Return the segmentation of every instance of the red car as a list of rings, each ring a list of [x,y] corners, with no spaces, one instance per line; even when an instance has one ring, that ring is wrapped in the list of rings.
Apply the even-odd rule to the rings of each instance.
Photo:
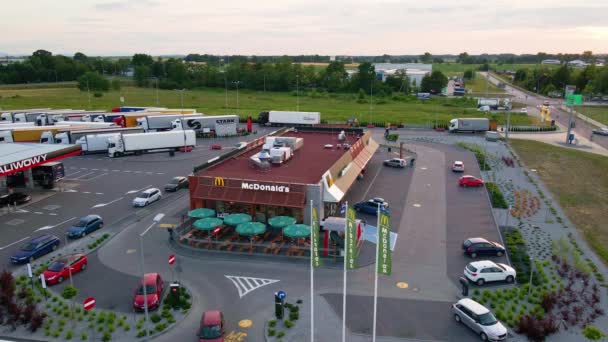
[[[203,313],[201,320],[200,326],[199,337],[199,342],[224,342],[225,325],[222,311],[215,310],[211,310]]]
[[[51,285],[63,282],[64,279],[69,279],[71,271],[72,276],[78,272],[86,269],[88,262],[85,254],[73,254],[61,258],[51,264],[43,273],[45,279],[46,285]]]
[[[210,149],[213,150],[221,150],[222,148],[222,146],[218,144],[212,144],[211,146],[210,144]]]
[[[145,311],[144,287],[144,283],[146,287],[145,290],[146,290],[148,310],[153,310],[159,307],[162,296],[163,288],[163,283],[162,279],[158,273],[148,273],[144,275],[144,280],[140,282],[140,284],[136,290],[134,296],[133,302],[133,306],[136,311]]]
[[[484,184],[483,180],[470,175],[464,175],[466,176],[462,176],[459,180],[459,185],[465,187],[474,187],[483,186]]]

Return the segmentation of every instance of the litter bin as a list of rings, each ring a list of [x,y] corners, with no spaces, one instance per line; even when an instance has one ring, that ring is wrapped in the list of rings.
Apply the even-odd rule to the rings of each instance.
[[[174,157],[175,155],[175,151],[174,150],[170,150],[169,153],[170,157]]]

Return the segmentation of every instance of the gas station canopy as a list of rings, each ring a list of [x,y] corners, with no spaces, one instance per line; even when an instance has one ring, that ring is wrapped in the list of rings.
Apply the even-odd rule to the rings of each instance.
[[[81,149],[80,145],[48,144],[26,143],[0,143],[0,177],[9,175],[14,173],[32,168],[39,165],[76,155],[81,154]]]

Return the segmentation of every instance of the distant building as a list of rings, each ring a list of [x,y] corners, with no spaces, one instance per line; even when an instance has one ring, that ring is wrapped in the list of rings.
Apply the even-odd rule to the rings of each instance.
[[[601,67],[605,65],[605,59],[601,58],[597,58],[599,59],[596,59],[595,64],[596,66]]]
[[[560,65],[561,63],[561,61],[554,59],[548,59],[541,61],[541,64],[556,65]]]
[[[572,66],[578,68],[582,68],[588,66],[589,64],[581,60],[573,60],[566,63],[570,66]]]
[[[385,82],[389,76],[397,75],[400,71],[404,71],[408,78],[411,83],[415,82],[418,85],[420,85],[423,77],[428,74],[432,73],[432,64],[412,63],[399,64],[387,63],[375,63],[374,65],[378,80]]]

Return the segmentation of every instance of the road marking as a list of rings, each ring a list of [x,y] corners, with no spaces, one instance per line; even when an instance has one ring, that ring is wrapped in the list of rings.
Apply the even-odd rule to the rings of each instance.
[[[242,342],[246,341],[245,339],[248,335],[247,333],[241,332],[237,332],[233,330],[234,331],[232,331],[224,337],[224,341],[227,342]]]
[[[16,244],[21,242],[31,237],[29,236],[27,236],[23,238],[8,245],[1,247],[0,246],[0,250],[2,250]]]
[[[53,216],[57,216],[59,214],[55,213],[49,213],[49,215]]]
[[[92,192],[86,191],[81,192],[85,194],[89,194]]]
[[[102,195],[105,193],[101,193],[97,192],[94,194],[98,195]]]
[[[73,179],[78,180],[83,178],[81,177],[84,177],[88,175],[94,174],[96,172],[89,172],[91,173],[87,173],[79,176]]]
[[[162,228],[174,228],[178,225],[174,224],[166,223],[163,223],[159,224],[159,227]]]
[[[68,189],[63,191],[64,192],[71,193],[75,193],[79,191],[72,189]]]
[[[232,282],[236,287],[238,291],[240,299],[247,294],[257,289],[270,284],[275,283],[281,281],[279,280],[248,277],[225,275],[225,277],[232,281]]]
[[[82,170],[88,170],[88,168],[79,168]]]
[[[418,208],[421,207],[421,204],[417,203],[414,203],[413,206],[414,207]]]
[[[425,167],[420,167],[421,170],[426,170],[429,168]]]
[[[244,320],[240,320],[238,324],[240,328],[248,328],[252,326],[252,321],[248,319],[242,319]]]
[[[12,220],[5,222],[5,224],[13,226],[16,226],[21,224],[25,222],[25,220],[21,219],[12,219]]]
[[[104,207],[118,201],[122,200],[125,197],[121,197],[119,198],[114,200],[107,203],[96,204],[95,206],[91,207],[91,209],[102,207]]]
[[[363,201],[367,196],[372,186],[375,182],[375,181],[379,174],[382,169],[382,167],[379,167],[377,172],[376,174],[370,183],[368,187],[365,192],[360,201]]]
[[[127,173],[131,173],[133,171],[127,170],[123,171],[123,172]]]
[[[77,171],[72,173],[71,173],[67,176],[72,176],[76,174],[83,172],[81,171]]]
[[[43,214],[43,212],[33,212],[34,214],[38,214],[39,215]]]
[[[134,173],[138,173],[136,174],[142,173],[142,171],[134,171]]]
[[[115,172],[119,172],[122,170],[118,170],[117,171],[116,169],[111,171]]]
[[[27,213],[30,211],[23,209],[19,209],[15,212],[18,213]]]
[[[110,171],[107,169],[102,169],[102,171],[106,172]]]
[[[396,285],[399,288],[403,289],[407,289],[409,286],[410,285],[406,282],[397,282]]]
[[[76,217],[72,217],[72,218],[66,220],[51,226],[47,225],[37,229],[37,230],[34,231],[39,231],[52,229],[63,224],[73,220],[77,218]]]
[[[152,186],[153,185],[148,185],[140,189],[135,190],[131,190],[125,193],[126,194],[130,194],[139,192],[144,190]]]
[[[98,169],[94,168],[90,170],[96,171],[100,170]]]
[[[136,252],[136,249],[129,249],[125,252],[128,254],[132,254]]]
[[[166,173],[155,173],[158,175],[164,175]]]
[[[102,177],[103,176],[107,175],[107,173],[103,173],[101,174],[88,179],[86,180],[91,180]]]

